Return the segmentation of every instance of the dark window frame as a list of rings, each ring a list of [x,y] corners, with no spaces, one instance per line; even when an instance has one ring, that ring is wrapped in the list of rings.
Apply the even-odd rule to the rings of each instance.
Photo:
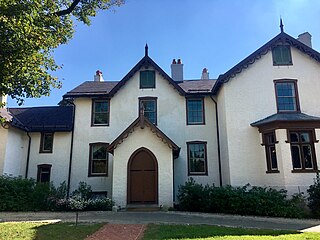
[[[297,80],[295,79],[278,79],[274,80],[274,85],[276,101],[277,113],[293,113],[300,112],[300,106],[299,95],[298,91]],[[292,83],[294,87],[294,90],[295,96],[291,98],[295,98],[295,110],[280,110],[279,108],[279,104],[278,99],[284,96],[279,97],[277,93],[277,85],[284,83]],[[289,97],[291,96],[286,96]]]
[[[41,133],[40,144],[39,153],[53,153],[54,136],[54,132],[43,132]],[[45,144],[46,135],[51,135],[52,137],[52,142],[50,144],[50,149],[46,149],[44,148]]]
[[[263,141],[261,145],[265,147],[267,169],[266,173],[277,173],[281,172],[279,170],[277,155],[276,156],[276,161],[277,167],[275,168],[272,167],[272,159],[270,151],[271,151],[273,147],[276,154],[276,145],[278,142],[276,138],[276,136],[275,131],[267,131],[262,133],[262,141]],[[274,139],[274,142],[272,143],[269,142],[267,137],[271,135],[273,135]]]
[[[314,144],[318,142],[318,140],[316,140],[315,129],[287,129],[287,139],[286,143],[290,143],[290,150],[292,165],[292,173],[316,172],[318,172],[317,162],[315,148]],[[306,168],[305,165],[305,161],[303,161],[303,151],[301,151],[302,147],[310,144],[311,150],[312,163],[313,167],[311,168]],[[292,146],[298,146],[299,150],[299,156],[300,160],[301,168],[294,168],[293,164],[292,151]],[[301,141],[300,140],[301,133],[309,133],[309,142],[305,142]],[[290,132],[291,133],[298,133],[299,138],[298,142],[291,142]]]
[[[187,152],[188,170],[188,176],[208,176],[208,169],[207,148],[207,142],[205,141],[191,141],[187,142]],[[191,172],[191,162],[190,164],[191,159],[189,154],[190,146],[191,145],[195,145],[198,144],[204,145],[204,172]]]
[[[142,89],[155,89],[156,87],[156,74],[155,70],[142,70],[141,72],[140,70],[139,81],[139,88]],[[143,85],[142,78],[143,73],[149,73],[152,72],[153,74],[153,82],[152,86],[150,85]]]
[[[140,114],[140,110],[142,106],[142,102],[145,101],[154,101],[155,103],[155,112],[154,110],[155,116],[155,123],[152,124],[157,125],[157,121],[158,113],[157,114],[158,109],[156,108],[158,108],[157,103],[157,97],[139,97],[139,104],[138,115]]]
[[[205,122],[205,101],[204,97],[189,97],[187,98],[186,99],[186,119],[187,125],[203,125],[207,124]],[[200,122],[190,122],[189,119],[189,113],[193,111],[190,111],[188,107],[188,102],[193,100],[200,100],[202,103],[202,110],[201,108],[202,116],[202,121]]]
[[[103,98],[105,99],[98,98],[100,99],[92,99],[91,117],[91,126],[97,127],[102,126],[102,127],[105,126],[109,126],[110,124],[110,99],[108,98]],[[95,123],[95,113],[96,115],[95,108],[95,103],[97,102],[108,102],[108,106],[107,113],[108,114],[107,119],[107,123],[105,123],[99,124]]]
[[[110,143],[100,142],[89,143],[89,160],[88,173],[88,177],[108,177],[109,165],[109,154],[106,150],[106,172],[104,173],[93,173],[92,170],[93,161],[96,161],[93,158],[92,153],[93,155],[93,146],[96,145],[105,145],[105,147],[106,149],[109,144]]]
[[[291,50],[291,49],[290,45],[282,44],[281,44],[274,46],[272,49],[272,57],[273,65],[276,66],[286,66],[293,65]],[[276,48],[287,48],[289,54],[288,57],[289,57],[288,61],[283,61],[283,56],[281,56],[282,60],[281,62],[277,62],[276,58],[275,54],[276,56],[275,50],[276,52]],[[281,51],[281,55],[283,54],[283,50],[279,50]]]
[[[51,171],[52,165],[50,164],[41,164],[37,165],[37,182],[50,182],[51,175]],[[49,176],[49,181],[41,181],[44,168],[48,168],[49,170],[49,174],[48,172]]]

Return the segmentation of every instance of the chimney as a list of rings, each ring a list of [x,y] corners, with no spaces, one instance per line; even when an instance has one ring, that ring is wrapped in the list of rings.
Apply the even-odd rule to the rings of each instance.
[[[209,73],[207,69],[208,68],[204,68],[202,72],[201,80],[209,80]]]
[[[306,32],[304,33],[303,33],[299,35],[298,36],[297,40],[301,42],[311,48],[312,48],[312,44],[311,39],[312,35],[310,33]]]
[[[183,80],[183,65],[180,58],[179,60],[178,58],[177,62],[174,58],[171,65],[171,75],[172,79],[178,82],[182,82]]]
[[[94,81],[100,82],[104,81],[102,74],[103,73],[99,70],[97,70],[96,73],[96,75],[94,75]]]

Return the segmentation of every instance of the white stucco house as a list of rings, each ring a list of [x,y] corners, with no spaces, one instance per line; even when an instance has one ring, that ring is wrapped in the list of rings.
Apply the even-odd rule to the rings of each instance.
[[[320,160],[320,94],[320,53],[311,48],[311,35],[305,32],[296,39],[285,33],[281,25],[281,32],[267,43],[222,75],[215,79],[210,79],[207,70],[203,69],[202,78],[197,80],[185,80],[181,60],[173,60],[171,67],[171,76],[164,72],[150,57],[146,45],[144,57],[119,81],[104,81],[101,72],[97,71],[93,81],[86,81],[64,95],[66,106],[22,108],[6,108],[12,119],[0,127],[0,174],[5,174],[37,179],[39,181],[52,181],[56,186],[66,180],[69,192],[75,189],[80,181],[88,182],[96,193],[108,194],[121,208],[134,204],[173,206],[179,185],[183,184],[190,177],[203,184],[228,185],[241,186],[248,183],[259,186],[267,186],[286,189],[290,193],[305,191],[313,182]]]

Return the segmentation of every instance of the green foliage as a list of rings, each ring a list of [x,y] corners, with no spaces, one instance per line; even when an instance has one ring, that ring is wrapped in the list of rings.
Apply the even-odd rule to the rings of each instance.
[[[39,97],[43,95],[50,95],[50,88],[61,88],[61,83],[56,77],[52,76],[52,72],[60,68],[56,63],[52,55],[54,49],[60,45],[65,44],[73,37],[74,29],[73,18],[88,25],[90,24],[90,17],[95,16],[98,10],[103,10],[108,9],[113,6],[118,6],[122,4],[124,0],[57,0],[53,1],[31,0],[1,0],[0,5],[0,95],[8,95],[22,104],[24,97]]]
[[[78,187],[72,194],[71,198],[67,199],[67,187],[65,182],[62,182],[56,189],[52,183],[38,183],[31,179],[25,179],[18,177],[0,176],[0,211],[42,211],[53,210],[57,211],[92,210],[99,210],[104,211],[111,210],[114,204],[112,200],[106,197],[93,199],[91,198],[92,194],[91,186],[83,182],[80,182]]]
[[[320,177],[318,172],[316,175],[316,176],[314,184],[309,187],[307,191],[309,195],[308,200],[308,205],[311,210],[312,215],[317,216],[315,217],[320,217]]]
[[[178,206],[179,210],[188,211],[208,212],[217,213],[225,213],[247,215],[274,216],[275,217],[303,217],[305,213],[303,208],[300,207],[304,202],[302,195],[296,195],[289,199],[287,197],[286,190],[278,190],[271,188],[256,187],[256,186],[251,187],[249,184],[242,187],[234,187],[230,186],[218,187],[206,185],[206,186],[196,183],[194,179],[190,178],[185,184],[179,187],[178,196],[179,205]]]

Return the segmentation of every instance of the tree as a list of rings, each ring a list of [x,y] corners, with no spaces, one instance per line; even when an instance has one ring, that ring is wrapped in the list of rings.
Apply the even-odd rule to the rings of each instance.
[[[16,100],[19,104],[23,104],[23,98],[28,97],[39,97],[43,95],[49,96],[51,88],[61,88],[61,82],[51,74],[61,67],[56,64],[52,55],[53,50],[62,44],[66,44],[73,36],[74,31],[73,18],[90,26],[90,18],[96,15],[97,11],[109,9],[115,6],[119,6],[123,4],[124,0],[0,0],[0,96],[7,95]]]

